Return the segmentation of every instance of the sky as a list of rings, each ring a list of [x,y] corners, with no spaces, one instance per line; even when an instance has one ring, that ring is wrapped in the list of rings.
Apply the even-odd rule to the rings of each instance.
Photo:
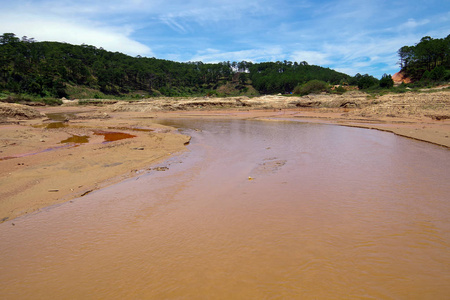
[[[393,0],[389,1],[379,0],[227,0],[104,0],[0,0],[0,34],[13,33],[20,37],[25,36],[40,41],[59,41],[78,45],[86,44],[135,56],[153,57],[181,62],[198,61],[215,63],[225,61],[248,61],[255,62],[282,61],[302,62],[327,67],[353,76],[357,73],[368,74],[380,78],[385,73],[394,75],[399,70],[397,50],[403,46],[411,46],[419,42],[422,37],[443,38],[450,34],[450,0]]]

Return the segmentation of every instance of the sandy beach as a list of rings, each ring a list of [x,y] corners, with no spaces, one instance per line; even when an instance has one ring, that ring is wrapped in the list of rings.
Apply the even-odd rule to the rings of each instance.
[[[238,97],[234,98],[162,99],[142,101],[137,103],[121,102],[99,105],[78,105],[71,103],[57,107],[33,107],[34,116],[7,113],[4,104],[0,127],[0,222],[37,211],[45,207],[83,196],[94,190],[150,170],[173,154],[185,151],[190,138],[173,128],[157,124],[155,120],[161,118],[223,118],[256,119],[270,121],[286,121],[315,122],[348,126],[354,126],[391,132],[399,135],[450,148],[450,91],[445,90],[434,93],[387,95],[374,99],[359,93],[339,96],[318,95],[299,97],[266,96],[253,98]],[[165,171],[164,166],[156,170]]]

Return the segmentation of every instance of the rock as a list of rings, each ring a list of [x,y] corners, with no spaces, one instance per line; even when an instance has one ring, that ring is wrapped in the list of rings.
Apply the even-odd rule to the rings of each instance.
[[[20,119],[29,119],[42,118],[45,116],[39,112],[35,109],[28,106],[19,104],[11,103],[0,103],[0,117],[10,117]]]

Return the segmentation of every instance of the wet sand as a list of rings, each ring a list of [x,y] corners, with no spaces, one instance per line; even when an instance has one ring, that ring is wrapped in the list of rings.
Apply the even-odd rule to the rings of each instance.
[[[35,211],[53,204],[60,203],[85,195],[91,191],[136,175],[147,170],[153,165],[166,159],[173,154],[185,150],[185,144],[189,142],[189,136],[181,134],[174,128],[157,124],[152,121],[157,118],[199,118],[214,119],[229,118],[272,121],[293,120],[303,122],[324,123],[367,128],[388,131],[404,136],[450,148],[450,120],[433,120],[429,118],[369,117],[365,118],[353,115],[351,109],[310,109],[304,108],[292,109],[240,110],[203,110],[164,112],[111,112],[107,107],[43,107],[38,110],[45,114],[66,114],[60,123],[46,119],[10,121],[0,125],[0,187],[0,218],[1,222]],[[98,132],[122,134],[129,137],[106,142],[106,135]],[[53,127],[48,124],[60,124]],[[69,143],[62,142],[69,139]]]
[[[85,195],[91,191],[135,175],[153,164],[164,160],[173,154],[185,150],[184,144],[189,142],[189,137],[178,133],[171,128],[152,123],[147,116],[134,114],[116,115],[106,118],[104,113],[95,113],[96,108],[91,107],[71,109],[59,107],[57,108],[45,108],[40,111],[55,113],[59,112],[88,111],[83,114],[87,119],[75,119],[62,123],[45,120],[20,121],[20,124],[0,125],[1,134],[0,155],[0,220],[3,221],[27,214],[53,204],[60,203]]]

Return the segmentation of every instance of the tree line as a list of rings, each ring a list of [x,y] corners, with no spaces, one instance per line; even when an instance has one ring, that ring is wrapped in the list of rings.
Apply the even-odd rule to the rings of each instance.
[[[193,62],[185,63],[146,57],[133,57],[117,52],[112,52],[89,45],[74,45],[56,42],[38,42],[31,38],[18,38],[12,33],[4,33],[0,38],[0,90],[5,92],[34,95],[44,97],[69,97],[69,86],[79,86],[97,90],[107,95],[124,95],[132,93],[142,93],[148,96],[156,95],[175,96],[204,95],[213,92],[228,82],[236,82],[236,86],[252,85],[260,94],[290,93],[298,85],[316,78],[334,85],[349,80],[350,76],[327,68],[311,65],[305,62],[294,62],[286,61],[255,63],[245,61],[213,63]]]
[[[260,94],[284,94],[309,89],[305,84],[313,80],[318,80],[329,85],[353,85],[363,89],[391,88],[393,84],[391,76],[385,73],[380,80],[368,74],[351,76],[331,69],[309,64],[305,61],[299,62],[285,61],[253,63],[248,61],[211,63],[195,62],[176,62],[167,60],[137,56],[133,57],[117,52],[112,52],[89,45],[74,45],[56,42],[38,42],[32,38],[25,37],[19,38],[14,33],[4,33],[0,38],[0,92],[4,93],[25,94],[40,97],[52,97],[59,98],[72,96],[74,87],[79,87],[110,96],[134,95],[139,96],[192,96],[216,94],[220,87],[232,83],[235,87],[235,93],[245,93],[251,86]],[[446,80],[450,80],[450,35],[439,40],[424,36],[415,46],[403,46],[398,52],[402,71],[415,81],[424,82]]]

